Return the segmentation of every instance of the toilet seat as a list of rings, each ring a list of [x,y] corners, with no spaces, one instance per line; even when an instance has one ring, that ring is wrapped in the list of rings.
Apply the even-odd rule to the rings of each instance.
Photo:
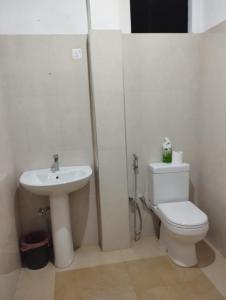
[[[203,212],[191,202],[189,201],[185,201],[181,202],[177,202],[163,203],[157,205],[158,210],[161,216],[170,226],[176,227],[184,230],[189,229],[199,229],[206,226],[208,223],[208,219],[205,213]]]

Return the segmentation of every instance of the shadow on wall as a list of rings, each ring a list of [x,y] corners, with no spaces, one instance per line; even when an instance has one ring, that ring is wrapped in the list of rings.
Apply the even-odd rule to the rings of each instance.
[[[0,261],[0,275],[8,275],[18,270],[20,266],[20,261],[18,253],[18,243],[17,234],[15,228],[15,217],[14,200],[15,182],[11,174],[7,174],[3,175],[1,173],[0,178],[0,203],[1,207],[0,216],[0,226],[1,230],[0,243],[0,250],[1,254]]]
[[[191,180],[190,179],[189,186],[189,200],[194,203],[196,203],[195,198],[195,187]]]
[[[19,204],[19,221],[21,229],[20,232],[20,237],[29,233],[33,231],[42,230],[49,231],[48,228],[48,218],[47,216],[43,217],[39,216],[38,212],[39,208],[44,208],[49,206],[49,201],[48,197],[35,195],[27,191],[23,188],[20,186],[17,191],[16,197],[17,197]]]
[[[90,183],[87,185],[82,189],[75,192],[71,194],[70,199],[71,209],[71,213],[72,231],[74,246],[76,248],[80,247],[83,243],[83,241],[85,234],[87,226],[88,219],[90,207]]]
[[[16,193],[15,198],[15,202],[17,214],[17,226],[18,236],[20,237],[29,233],[33,231],[42,230],[49,232],[51,235],[51,225],[50,214],[44,216],[40,216],[37,211],[41,208],[47,208],[49,205],[49,197],[35,195],[27,191],[23,188],[19,187]],[[73,241],[75,248],[79,247],[82,245],[87,226],[90,204],[90,184],[82,189],[71,194],[70,196],[71,218],[72,227]]]

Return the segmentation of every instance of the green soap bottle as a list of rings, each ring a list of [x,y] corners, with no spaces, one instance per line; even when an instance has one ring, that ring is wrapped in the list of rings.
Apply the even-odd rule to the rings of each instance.
[[[164,140],[162,148],[162,162],[165,163],[172,163],[172,145],[170,140],[166,137]]]

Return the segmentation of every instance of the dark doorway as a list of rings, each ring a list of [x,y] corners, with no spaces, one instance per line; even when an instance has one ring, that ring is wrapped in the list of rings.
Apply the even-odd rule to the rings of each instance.
[[[132,33],[188,33],[188,0],[130,0],[131,4],[131,21]]]

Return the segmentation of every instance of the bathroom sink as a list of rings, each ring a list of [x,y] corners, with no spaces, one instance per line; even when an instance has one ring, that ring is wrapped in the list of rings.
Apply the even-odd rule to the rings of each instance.
[[[27,190],[35,194],[42,195],[50,195],[56,193],[70,193],[77,190],[82,188],[88,183],[89,179],[92,174],[92,169],[88,166],[74,166],[72,167],[61,167],[59,171],[53,172],[49,169],[44,169],[29,171],[24,172],[20,178],[20,184]]]
[[[55,265],[60,268],[64,268],[68,266],[73,262],[74,254],[71,225],[70,210],[69,193],[82,188],[88,183],[92,173],[92,169],[88,166],[75,166],[71,167],[63,167],[52,170],[53,169],[43,169],[24,172],[21,176],[19,181],[24,188],[32,193],[39,195],[45,195],[50,197],[50,206],[52,230],[52,234],[54,250]]]

